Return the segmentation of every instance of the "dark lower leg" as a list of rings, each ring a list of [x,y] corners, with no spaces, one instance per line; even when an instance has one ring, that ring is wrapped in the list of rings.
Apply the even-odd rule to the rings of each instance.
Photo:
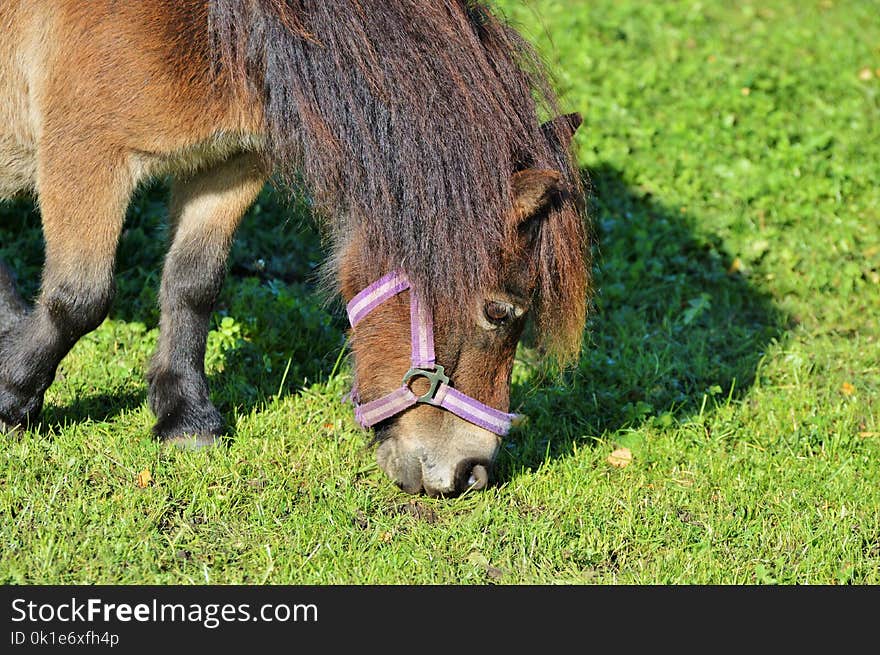
[[[45,391],[53,381],[58,364],[80,337],[98,326],[106,315],[112,298],[112,283],[109,277],[103,282],[86,284],[72,281],[46,289],[32,310],[26,311],[23,303],[14,303],[15,310],[6,315],[13,317],[9,323],[5,323],[0,336],[0,429],[6,430],[32,422],[41,411]]]
[[[148,374],[150,406],[158,419],[153,432],[164,440],[195,440],[197,446],[209,444],[223,432],[224,424],[219,413],[210,400],[208,384],[204,369],[205,348],[211,313],[225,275],[226,245],[194,240],[176,244],[169,253],[164,267],[160,297],[161,311],[159,344]]]

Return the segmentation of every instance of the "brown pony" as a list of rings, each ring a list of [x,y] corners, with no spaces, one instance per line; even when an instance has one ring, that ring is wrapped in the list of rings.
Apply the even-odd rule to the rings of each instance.
[[[5,0],[0,6],[0,197],[35,193],[42,218],[46,254],[41,289],[32,307],[18,297],[11,272],[0,263],[0,432],[27,425],[36,418],[59,363],[79,338],[103,322],[112,300],[115,250],[130,197],[140,182],[159,175],[173,176],[170,207],[172,234],[161,281],[160,339],[147,376],[157,437],[181,445],[211,445],[224,431],[224,422],[211,401],[203,364],[210,314],[224,277],[228,251],[239,221],[271,175],[309,194],[333,247],[326,275],[356,314],[381,280],[401,283],[351,320],[359,420],[376,431],[378,462],[405,491],[443,495],[485,486],[501,439],[510,424],[509,385],[514,353],[527,318],[531,316],[547,352],[564,358],[578,353],[589,292],[589,265],[579,177],[568,146],[581,118],[558,115],[545,75],[532,48],[484,4],[470,0],[157,0]]]

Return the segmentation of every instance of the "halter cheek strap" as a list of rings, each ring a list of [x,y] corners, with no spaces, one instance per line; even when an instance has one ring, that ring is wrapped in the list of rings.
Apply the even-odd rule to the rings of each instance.
[[[347,312],[352,329],[378,306],[405,290],[410,289],[411,368],[405,373],[401,386],[390,393],[376,400],[363,404],[358,403],[356,389],[351,395],[355,405],[355,418],[362,427],[367,428],[395,415],[416,404],[423,403],[441,407],[472,423],[501,436],[507,435],[514,421],[521,415],[497,410],[453,388],[443,366],[436,364],[435,359],[432,316],[412,288],[409,280],[404,272],[397,270],[384,276],[357,294],[347,305]],[[416,377],[424,377],[431,383],[428,391],[419,397],[410,390],[410,382]]]

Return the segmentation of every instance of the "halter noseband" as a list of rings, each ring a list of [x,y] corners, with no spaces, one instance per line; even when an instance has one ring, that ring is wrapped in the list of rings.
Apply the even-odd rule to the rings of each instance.
[[[503,412],[484,404],[452,387],[443,366],[436,364],[435,359],[432,315],[424,306],[412,288],[409,279],[403,271],[397,270],[386,275],[361,291],[347,305],[347,312],[352,329],[381,303],[410,288],[411,362],[411,367],[403,377],[402,386],[376,400],[363,404],[358,402],[356,389],[352,391],[351,397],[355,406],[355,418],[362,427],[368,428],[419,403],[424,403],[443,408],[468,421],[500,436],[507,435],[518,414]],[[415,395],[409,387],[410,381],[418,377],[424,377],[431,383],[428,391],[420,396]]]

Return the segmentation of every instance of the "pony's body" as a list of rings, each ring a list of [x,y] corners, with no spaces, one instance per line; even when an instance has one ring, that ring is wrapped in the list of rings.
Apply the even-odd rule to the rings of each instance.
[[[38,200],[47,248],[41,291],[32,309],[16,294],[11,274],[0,262],[0,430],[26,424],[36,416],[58,364],[78,338],[101,323],[112,299],[115,251],[129,199],[139,184],[155,175],[173,175],[170,208],[172,237],[163,272],[159,345],[148,374],[150,404],[157,416],[156,435],[172,442],[214,443],[224,424],[211,402],[202,363],[210,313],[224,276],[227,252],[240,220],[273,171],[289,181],[301,174],[333,242],[332,275],[346,300],[391,268],[403,268],[438,320],[437,347],[462,390],[489,406],[506,410],[510,368],[524,313],[533,306],[541,329],[570,352],[579,344],[588,280],[581,221],[576,204],[578,182],[566,146],[577,124],[565,120],[540,126],[532,92],[548,94],[540,77],[523,70],[524,44],[481,6],[454,0],[418,7],[418,3],[341,0],[147,0],[131,3],[108,0],[22,0],[0,4],[0,198],[31,192]],[[380,464],[405,488],[446,494],[463,488],[457,468],[489,465],[497,448],[497,437],[431,407],[416,407],[381,425]],[[407,321],[399,298],[353,333],[359,391],[368,399],[381,396],[406,364]],[[481,307],[491,298],[511,308],[510,317],[485,322]]]
[[[110,0],[85,3],[63,0],[11,1],[0,6],[0,29],[5,37],[0,44],[0,194],[5,198],[20,192],[37,191],[38,161],[55,157],[56,142],[76,124],[76,140],[97,152],[99,145],[118,152],[132,187],[152,176],[193,172],[227,159],[236,152],[259,149],[262,117],[258,103],[243,112],[230,102],[231,91],[211,75],[211,58],[204,26],[199,33],[198,22],[206,22],[206,4],[161,0],[139,3],[120,3]],[[156,25],[176,33],[177,39],[157,38]],[[83,168],[79,158],[69,169]]]

